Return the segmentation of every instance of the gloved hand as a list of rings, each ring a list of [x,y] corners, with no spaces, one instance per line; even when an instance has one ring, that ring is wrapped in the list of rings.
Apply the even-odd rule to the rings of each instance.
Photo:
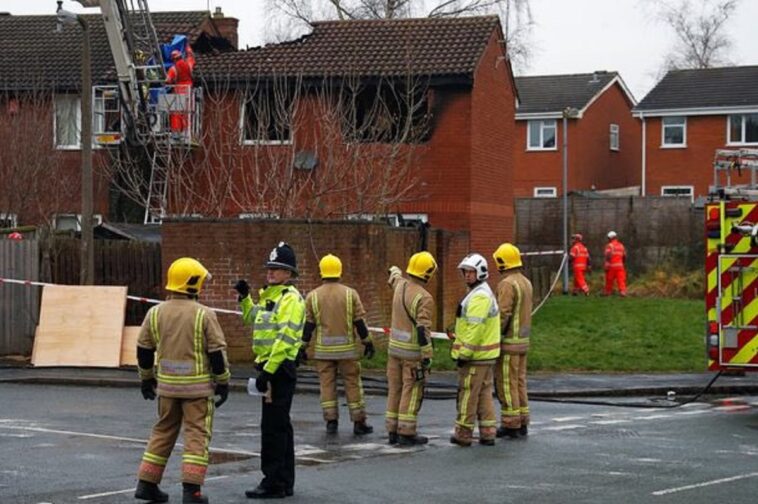
[[[271,378],[272,374],[265,371],[261,371],[257,376],[255,384],[256,388],[259,392],[264,393],[268,390],[268,384]]]
[[[220,396],[220,399],[214,403],[217,409],[226,402],[228,397],[229,389],[228,384],[215,384],[214,395]]]
[[[399,267],[392,265],[388,270],[389,277],[388,282],[391,284],[394,279],[402,276],[402,271]]]
[[[423,358],[421,362],[422,366],[422,367],[425,371],[429,371],[431,369],[432,359],[430,358]]]
[[[374,357],[375,353],[375,348],[372,341],[371,342],[370,340],[363,343],[364,347],[364,357],[371,359]]]
[[[250,286],[245,279],[239,279],[234,286],[234,288],[238,293],[241,298],[248,296],[250,292]]]
[[[155,378],[150,379],[142,380],[141,385],[141,391],[142,395],[145,400],[155,400],[157,396],[156,393],[157,382]]]
[[[306,362],[308,360],[306,348],[305,347],[301,347],[298,351],[298,353],[295,360],[296,367],[298,367],[302,364]]]

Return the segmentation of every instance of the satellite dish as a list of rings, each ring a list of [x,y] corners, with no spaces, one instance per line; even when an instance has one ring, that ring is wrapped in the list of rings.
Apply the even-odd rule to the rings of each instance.
[[[315,153],[312,151],[300,151],[296,153],[294,160],[294,166],[296,169],[307,170],[313,170],[318,164],[318,160]]]

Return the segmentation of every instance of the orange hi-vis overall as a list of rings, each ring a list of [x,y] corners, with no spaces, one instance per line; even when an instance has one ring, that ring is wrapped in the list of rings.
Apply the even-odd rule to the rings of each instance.
[[[620,295],[625,296],[627,291],[626,284],[626,275],[625,264],[626,254],[624,245],[614,237],[605,247],[605,261],[604,265],[606,274],[605,279],[605,294],[608,295],[612,294],[614,281],[616,282]]]
[[[589,294],[589,289],[585,277],[585,273],[587,270],[590,257],[589,251],[584,244],[580,242],[576,242],[571,248],[569,254],[572,259],[572,266],[574,279],[573,288],[573,292],[577,293],[581,292],[585,294]]]

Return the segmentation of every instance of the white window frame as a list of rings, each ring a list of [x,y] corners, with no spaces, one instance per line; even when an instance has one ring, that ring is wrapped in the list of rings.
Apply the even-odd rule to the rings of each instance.
[[[661,148],[671,148],[669,149],[686,148],[687,146],[687,116],[663,116],[661,119]],[[682,143],[666,143],[665,140],[666,136],[665,134],[667,126],[665,124],[666,119],[676,119],[680,117],[683,121],[683,124],[670,125],[667,127],[682,127]]]
[[[242,220],[263,219],[279,219],[280,217],[278,213],[272,212],[249,212],[247,213],[239,213],[238,218]]]
[[[609,146],[610,150],[615,151],[620,151],[620,128],[618,124],[611,123],[609,129]]]
[[[758,111],[753,113],[734,114],[727,115],[726,121],[727,135],[727,145],[732,145],[747,146],[758,145],[758,141],[752,142],[748,142],[744,141],[746,134],[746,125],[745,116],[752,115],[758,116]],[[741,117],[741,140],[736,141],[731,138],[731,121],[732,117]]]
[[[557,187],[553,186],[542,186],[540,187],[533,187],[533,197],[538,198],[557,198]]]
[[[72,230],[77,232],[81,231],[82,215],[73,213],[63,213],[59,214],[55,214],[53,217],[53,228],[56,230],[62,230],[64,231],[71,230],[70,228],[63,229],[59,229],[59,219],[64,218],[70,219],[75,217],[76,221],[75,229]],[[101,214],[93,214],[93,221],[94,225],[101,225],[103,221]]]
[[[294,117],[291,118],[291,124],[289,130],[289,138],[285,140],[249,139],[245,138],[246,133],[245,122],[245,113],[247,97],[243,96],[241,100],[240,121],[240,141],[243,146],[264,146],[269,145],[273,146],[280,145],[292,145],[293,141],[293,133]]]
[[[81,96],[72,94],[56,94],[53,98],[53,137],[54,147],[59,150],[81,150]],[[76,143],[74,144],[59,144],[58,139],[58,129],[57,124],[58,118],[58,114],[57,110],[59,97],[74,97],[76,102]]]
[[[690,185],[665,185],[661,187],[661,196],[666,197],[673,197],[680,198],[689,197],[690,201],[694,203],[694,186]],[[666,194],[666,191],[673,189],[679,190],[684,189],[689,191],[689,195],[681,194]]]
[[[17,214],[11,213],[0,213],[0,228],[16,228],[18,225]],[[2,225],[6,223],[10,225]]]
[[[527,121],[527,138],[526,151],[556,151],[558,148],[558,137],[557,120],[553,119],[535,119]],[[531,125],[534,123],[539,123],[540,129],[539,147],[532,146],[531,129],[532,131]],[[554,135],[555,145],[552,147],[544,147],[545,138],[544,131],[547,128],[552,128],[554,131]]]

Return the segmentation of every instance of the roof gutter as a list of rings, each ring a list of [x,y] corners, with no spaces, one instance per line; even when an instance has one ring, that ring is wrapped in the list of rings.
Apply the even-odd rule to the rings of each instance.
[[[739,113],[754,113],[758,112],[758,104],[752,105],[731,106],[715,107],[701,107],[679,108],[655,109],[646,110],[644,109],[632,109],[633,117],[642,118],[643,114],[648,117],[678,116],[719,115]]]

